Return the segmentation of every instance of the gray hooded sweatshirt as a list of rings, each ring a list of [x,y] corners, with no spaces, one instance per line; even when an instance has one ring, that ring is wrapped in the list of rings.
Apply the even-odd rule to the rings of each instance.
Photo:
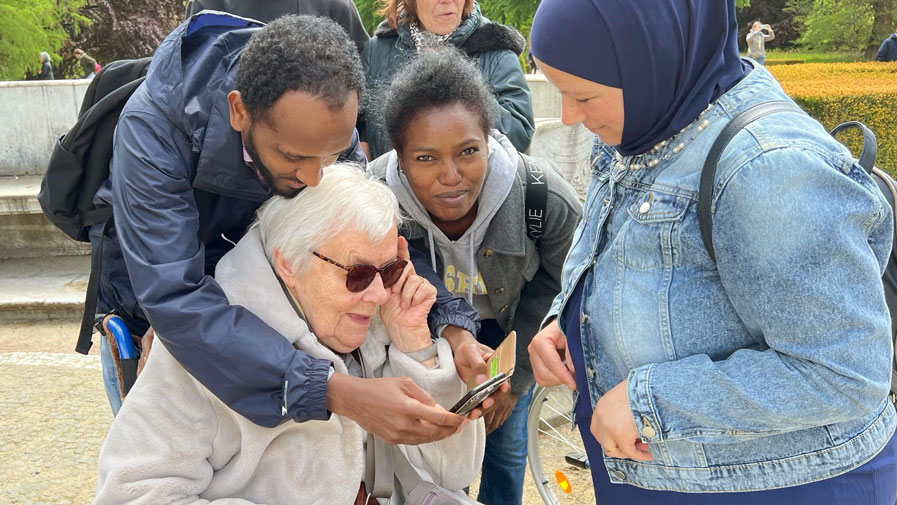
[[[483,187],[478,199],[477,215],[473,223],[458,240],[450,240],[432,221],[429,214],[413,192],[405,175],[397,170],[386,170],[386,181],[395,194],[401,207],[409,214],[412,219],[423,226],[428,231],[428,242],[432,269],[438,272],[436,260],[437,249],[444,263],[443,281],[447,289],[454,294],[465,297],[476,310],[481,319],[494,319],[496,315],[488,299],[488,290],[479,271],[476,259],[476,252],[482,242],[490,222],[507,197],[516,175],[518,161],[515,148],[505,136],[488,138],[489,159]],[[388,153],[390,167],[397,165],[396,152]]]
[[[517,366],[511,381],[511,391],[523,395],[534,382],[527,348],[560,288],[562,266],[582,211],[581,204],[569,183],[563,179],[549,160],[521,156],[507,138],[494,129],[489,142],[489,169],[479,201],[478,214],[468,231],[458,241],[450,241],[438,230],[398,169],[397,155],[393,152],[385,154],[368,165],[369,170],[388,184],[396,195],[404,211],[411,216],[402,232],[419,251],[428,253],[434,268],[445,280],[446,287],[471,301],[482,318],[494,318],[505,332],[517,331]],[[519,162],[523,159],[543,172],[548,190],[543,234],[536,243],[527,235],[525,215],[526,176]]]

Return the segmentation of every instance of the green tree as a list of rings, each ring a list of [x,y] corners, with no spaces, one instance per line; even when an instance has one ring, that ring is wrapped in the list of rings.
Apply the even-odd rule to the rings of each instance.
[[[867,59],[874,59],[881,43],[889,34],[894,32],[897,27],[897,0],[871,0],[873,11],[875,16],[870,35],[867,41],[864,54]]]
[[[77,32],[81,27],[89,22],[85,17],[78,13],[78,9],[84,5],[85,0],[0,0],[0,80],[14,80],[23,78],[28,73],[35,74],[40,67],[39,54],[43,50],[49,53],[54,64],[61,60],[57,53],[69,37],[66,26]]]
[[[75,47],[81,47],[102,65],[113,60],[139,58],[151,55],[162,41],[182,20],[185,10],[186,0],[86,0],[86,4],[81,9],[81,13],[91,20],[91,25],[77,33],[71,33],[71,40],[65,52],[67,56],[65,63],[71,65],[71,72],[80,76],[81,70],[71,53]]]
[[[377,26],[382,20],[376,11],[380,8],[381,4],[379,0],[354,0],[357,7],[363,23],[369,34],[373,36]]]
[[[488,18],[495,22],[511,26],[515,28],[528,38],[529,32],[535,12],[541,0],[480,0],[479,2],[484,15]]]
[[[796,18],[804,27],[798,43],[811,50],[828,51],[842,50],[859,52],[864,49],[868,42],[875,18],[875,11],[872,0],[791,0],[790,9],[799,14]]]

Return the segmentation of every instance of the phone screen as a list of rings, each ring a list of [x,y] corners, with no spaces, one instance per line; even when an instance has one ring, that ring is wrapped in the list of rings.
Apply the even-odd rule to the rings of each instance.
[[[499,389],[503,383],[511,377],[504,373],[499,374],[485,381],[471,390],[454,405],[449,411],[461,415],[467,415],[484,400]]]
[[[466,415],[490,395],[494,393],[513,375],[516,358],[516,332],[512,331],[505,338],[486,362],[489,377],[482,384],[468,384],[469,391],[449,410],[460,415]]]

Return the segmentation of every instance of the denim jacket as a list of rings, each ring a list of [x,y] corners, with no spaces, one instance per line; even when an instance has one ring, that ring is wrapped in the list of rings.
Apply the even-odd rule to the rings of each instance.
[[[888,396],[893,348],[889,337],[890,323],[880,278],[890,251],[893,232],[893,213],[873,182],[843,146],[832,139],[819,123],[799,111],[773,114],[753,123],[737,134],[719,161],[713,196],[713,240],[718,262],[711,261],[702,244],[697,216],[700,169],[715,138],[733,115],[760,102],[789,99],[766,69],[757,67],[689,126],[649,156],[620,157],[612,148],[596,142],[583,219],[576,231],[562,277],[562,290],[548,316],[560,314],[578,281],[585,279],[580,324],[591,406],[608,390],[628,377],[628,400],[641,440],[649,445],[654,461],[604,458],[611,481],[645,488],[691,492],[727,492],[772,489],[822,480],[854,469],[875,456],[893,434],[897,417]]]

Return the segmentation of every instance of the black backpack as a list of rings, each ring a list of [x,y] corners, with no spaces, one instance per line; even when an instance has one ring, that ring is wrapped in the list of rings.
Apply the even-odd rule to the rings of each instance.
[[[51,222],[74,240],[89,242],[88,232],[91,225],[106,221],[111,215],[111,207],[97,208],[92,201],[100,186],[108,179],[114,132],[121,111],[133,92],[143,82],[151,57],[138,60],[120,60],[107,64],[95,76],[86,91],[76,124],[57,141],[41,184],[38,200],[44,213]]]
[[[734,117],[722,131],[712,146],[703,166],[700,180],[698,218],[700,231],[705,249],[712,260],[716,261],[712,238],[712,217],[711,208],[713,187],[717,164],[725,148],[738,132],[753,121],[777,112],[803,112],[790,102],[782,101],[774,101],[757,105],[746,110]],[[858,162],[871,176],[890,205],[893,212],[897,198],[897,182],[885,172],[874,166],[877,153],[877,142],[874,133],[863,123],[856,121],[850,121],[837,126],[829,133],[833,136],[846,129],[857,129],[863,134],[863,145]],[[882,278],[884,292],[892,323],[891,340],[897,336],[897,271],[897,233],[895,233],[894,245]],[[897,361],[892,357],[891,389],[892,399],[897,395]]]
[[[113,134],[122,110],[132,94],[144,80],[151,57],[136,60],[118,60],[103,66],[87,88],[77,122],[55,145],[37,197],[43,212],[52,223],[74,240],[89,242],[89,229],[93,224],[104,223],[107,228],[112,223],[112,208],[107,206],[94,206],[93,199],[98,189],[108,178],[113,146]],[[91,346],[92,325],[96,306],[102,246],[93,249],[91,260],[91,269],[85,301],[85,307],[76,351],[86,354]]]

